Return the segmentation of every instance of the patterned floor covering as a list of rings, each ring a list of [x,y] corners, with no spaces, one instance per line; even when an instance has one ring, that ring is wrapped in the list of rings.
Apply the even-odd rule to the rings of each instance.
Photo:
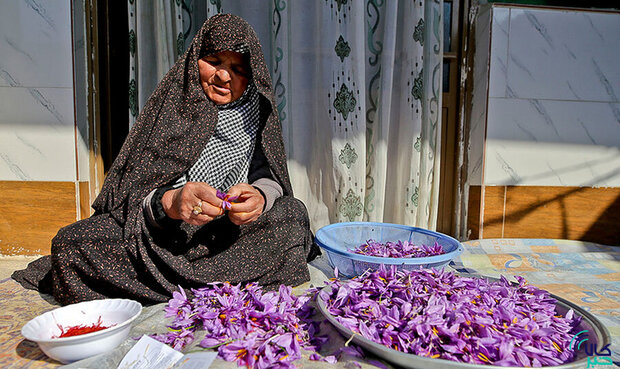
[[[61,364],[50,359],[38,348],[36,343],[24,339],[21,335],[21,329],[23,325],[33,318],[44,312],[51,310],[57,307],[50,297],[42,295],[35,291],[25,289],[10,278],[8,279],[0,280],[0,368],[6,369],[11,368],[56,368]]]
[[[490,239],[464,242],[464,253],[450,266],[462,273],[474,273],[488,276],[511,275],[523,275],[530,283],[566,299],[595,315],[611,333],[612,339],[611,351],[614,363],[620,363],[620,248],[577,241],[538,239]],[[56,368],[61,364],[46,357],[33,342],[24,339],[20,332],[22,326],[37,315],[58,307],[50,297],[23,288],[11,279],[0,280],[0,368]],[[132,330],[132,334],[156,333],[166,329],[163,320],[163,308],[156,305],[143,310],[140,320]],[[310,268],[315,286],[320,286],[326,275],[318,272],[323,269]],[[116,353],[118,357],[111,357],[111,362],[118,362],[130,346]],[[217,360],[213,368],[223,367],[225,361]],[[301,366],[307,368],[317,366],[313,364]],[[101,368],[114,367],[101,364]]]

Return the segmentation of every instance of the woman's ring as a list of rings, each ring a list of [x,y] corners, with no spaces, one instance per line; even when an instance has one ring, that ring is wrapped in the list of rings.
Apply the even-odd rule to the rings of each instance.
[[[194,206],[192,212],[194,215],[198,215],[202,213],[202,200],[199,200],[198,204]]]

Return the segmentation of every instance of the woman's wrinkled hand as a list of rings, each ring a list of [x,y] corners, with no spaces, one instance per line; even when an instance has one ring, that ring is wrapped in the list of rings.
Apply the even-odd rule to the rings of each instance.
[[[167,191],[162,198],[162,206],[167,216],[173,219],[179,219],[190,224],[201,226],[211,221],[216,217],[223,214],[222,204],[222,200],[216,196],[216,189],[203,182],[188,182],[183,187]]]
[[[228,195],[231,198],[238,197],[235,201],[231,203],[231,207],[228,211],[228,216],[232,223],[238,225],[250,223],[254,221],[262,214],[265,204],[265,200],[262,194],[254,187],[246,183],[240,183],[230,188]]]

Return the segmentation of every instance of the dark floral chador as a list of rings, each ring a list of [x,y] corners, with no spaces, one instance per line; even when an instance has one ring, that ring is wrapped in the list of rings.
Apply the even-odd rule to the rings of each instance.
[[[52,254],[32,262],[27,269],[15,272],[12,277],[26,287],[50,293],[62,304],[108,297],[125,297],[147,303],[166,302],[179,287],[196,288],[213,281],[227,281],[233,283],[256,282],[267,288],[276,288],[279,284],[297,285],[310,279],[306,261],[315,251],[306,208],[293,195],[288,173],[280,123],[273,94],[272,83],[257,36],[251,26],[239,17],[222,14],[210,18],[195,37],[190,47],[165,76],[145,105],[107,176],[100,194],[93,203],[94,215],[61,229],[52,242]],[[252,223],[236,226],[224,215],[201,227],[172,222],[161,229],[151,226],[145,216],[142,205],[143,199],[156,188],[168,185],[184,175],[198,159],[218,123],[218,108],[207,97],[200,84],[198,61],[200,57],[227,50],[244,52],[249,59],[252,81],[260,96],[260,126],[248,181],[268,176],[281,186],[283,195],[275,200],[272,207]],[[263,163],[262,169],[252,168],[258,155]]]

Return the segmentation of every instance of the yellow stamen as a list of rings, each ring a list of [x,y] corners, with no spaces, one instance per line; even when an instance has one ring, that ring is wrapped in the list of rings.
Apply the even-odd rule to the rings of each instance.
[[[438,335],[438,330],[434,327],[433,326],[432,330],[435,335]]]
[[[493,315],[493,312],[491,310],[487,310],[487,312],[489,315]]]
[[[478,357],[482,360],[486,362],[489,362],[490,361],[484,354],[480,353],[478,353]]]
[[[432,356],[430,357],[432,358],[439,358],[440,356],[440,354],[436,354]]]
[[[512,321],[513,324],[516,324],[518,320],[517,321],[517,317],[515,317]]]
[[[558,352],[562,352],[563,351],[556,342],[552,341],[551,342],[554,347]]]

